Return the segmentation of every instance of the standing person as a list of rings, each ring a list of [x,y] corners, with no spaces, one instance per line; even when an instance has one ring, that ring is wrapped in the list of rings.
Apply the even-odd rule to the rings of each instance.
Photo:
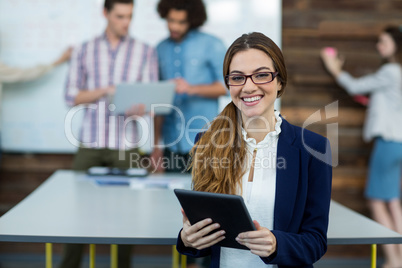
[[[135,167],[130,165],[130,160],[133,155],[139,156],[138,148],[126,147],[126,142],[134,143],[136,139],[135,130],[137,125],[132,121],[125,125],[110,119],[113,115],[109,97],[114,94],[116,85],[124,82],[146,82],[158,80],[158,72],[156,50],[145,44],[132,38],[128,34],[133,12],[133,0],[104,0],[104,15],[107,21],[105,32],[101,35],[81,45],[74,51],[66,84],[66,102],[72,106],[82,104],[92,104],[85,112],[81,132],[81,145],[74,159],[73,170],[86,170],[93,166],[105,166],[125,169]],[[60,267],[65,268],[79,267],[83,249],[83,245],[77,244],[66,244],[62,262]],[[118,267],[129,267],[131,246],[118,245]],[[144,105],[134,105],[126,112],[126,116],[136,115],[140,116],[144,114]]]
[[[342,70],[344,60],[334,55],[328,55],[323,49],[321,56],[328,71],[336,80],[339,85],[346,89],[350,95],[365,94],[370,94],[363,133],[364,140],[368,142],[374,139],[374,146],[369,165],[368,178],[366,186],[365,195],[368,200],[372,216],[376,221],[402,234],[402,208],[400,202],[400,182],[402,158],[402,70],[401,66],[402,44],[402,36],[401,27],[388,26],[380,34],[376,48],[384,63],[377,72],[358,78],[354,78],[348,73]],[[386,262],[383,267],[402,267],[402,246],[392,245],[383,245]]]
[[[45,64],[39,65],[29,68],[22,68],[12,67],[7,65],[0,62],[0,112],[1,110],[1,103],[2,87],[2,83],[6,83],[23,82],[33,80],[38,78],[44,75],[50,71],[54,68],[69,60],[71,55],[72,50],[73,49],[69,48],[64,51],[60,57],[53,62],[49,64]],[[0,160],[1,158],[1,150],[0,152]],[[0,129],[1,127],[1,120],[0,122]],[[0,115],[0,121],[1,119],[1,113]],[[0,142],[1,140],[1,134],[0,136]]]
[[[287,81],[287,72],[281,51],[271,39],[260,33],[252,33],[243,35],[234,41],[226,53],[223,71],[232,100],[197,141],[191,152],[193,159],[192,166],[193,190],[242,195],[257,230],[238,234],[236,240],[251,250],[242,250],[216,246],[218,242],[225,239],[224,230],[216,231],[220,225],[206,218],[192,226],[183,211],[183,228],[178,236],[177,249],[183,254],[195,257],[211,255],[211,267],[309,267],[323,256],[327,248],[327,234],[331,187],[332,170],[329,142],[326,138],[307,130],[290,124],[274,109],[274,101],[283,94]],[[322,153],[322,159],[317,158],[311,154],[311,150]]]
[[[203,25],[207,18],[205,7],[202,0],[160,0],[157,9],[162,18],[166,19],[170,36],[157,45],[160,74],[161,80],[174,80],[176,84],[176,93],[174,101],[174,105],[179,111],[174,110],[164,118],[162,133],[166,151],[155,150],[156,154],[151,156],[155,159],[159,159],[164,153],[164,159],[168,161],[166,172],[183,172],[187,170],[188,166],[189,152],[192,147],[196,133],[214,118],[218,112],[218,97],[227,94],[220,73],[221,73],[225,48],[222,41],[211,35],[202,32],[197,29]]]

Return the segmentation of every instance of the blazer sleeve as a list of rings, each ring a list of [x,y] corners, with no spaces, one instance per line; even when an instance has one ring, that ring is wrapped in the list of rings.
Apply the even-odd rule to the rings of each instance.
[[[185,255],[196,258],[200,257],[204,257],[210,255],[211,253],[211,247],[202,250],[198,250],[194,248],[186,247],[181,239],[180,234],[182,230],[180,230],[177,241],[176,248],[179,253]]]
[[[316,145],[309,147],[321,152],[325,152],[324,157],[327,159],[320,159],[312,155],[305,150],[302,150],[301,157],[302,174],[300,176],[307,180],[307,192],[305,200],[304,209],[298,209],[292,212],[296,214],[301,213],[301,218],[300,225],[293,225],[291,230],[271,230],[277,241],[277,251],[271,256],[261,259],[266,263],[277,264],[281,267],[291,266],[298,267],[309,267],[323,256],[327,249],[327,234],[329,218],[329,209],[331,197],[332,172],[331,159],[331,154],[328,140],[315,134],[307,143],[313,142]]]

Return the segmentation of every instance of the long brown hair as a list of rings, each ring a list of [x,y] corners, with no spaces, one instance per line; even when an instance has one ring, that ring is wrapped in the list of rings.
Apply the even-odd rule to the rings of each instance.
[[[245,172],[244,166],[247,155],[246,144],[242,137],[241,126],[242,122],[240,112],[233,102],[230,102],[218,116],[213,120],[208,129],[202,136],[191,150],[192,161],[191,165],[192,169],[193,189],[197,191],[202,191],[231,194],[237,194],[242,191],[242,178]],[[287,74],[283,56],[281,51],[277,45],[269,38],[261,33],[254,32],[249,34],[244,34],[233,42],[227,51],[224,59],[223,74],[225,76],[229,74],[229,68],[233,57],[236,53],[250,49],[257,49],[263,51],[272,59],[275,70],[279,72],[278,78],[282,86],[277,97],[279,97],[283,94],[287,81]]]

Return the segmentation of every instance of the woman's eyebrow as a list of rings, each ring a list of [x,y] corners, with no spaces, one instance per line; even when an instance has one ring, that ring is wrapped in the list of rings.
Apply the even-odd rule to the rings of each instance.
[[[260,72],[258,71],[266,70],[271,71],[271,68],[265,66],[261,66],[263,67],[260,67],[254,70],[253,73]],[[233,70],[229,73],[231,74],[236,73],[240,74],[244,74],[244,72],[237,70]]]
[[[255,70],[254,71],[254,72],[258,72],[262,70],[267,70],[271,71],[271,68],[263,66],[264,67],[260,67]]]

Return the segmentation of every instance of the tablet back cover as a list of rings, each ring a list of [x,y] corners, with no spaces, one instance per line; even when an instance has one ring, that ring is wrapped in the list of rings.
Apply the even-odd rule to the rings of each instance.
[[[175,189],[174,191],[191,224],[194,224],[201,220],[208,218],[212,219],[214,223],[219,223],[221,227],[219,230],[226,230],[225,239],[217,244],[223,247],[226,247],[242,249],[248,249],[248,248],[238,243],[235,239],[239,233],[249,231],[256,230],[242,197],[237,195],[219,194],[214,193]]]

